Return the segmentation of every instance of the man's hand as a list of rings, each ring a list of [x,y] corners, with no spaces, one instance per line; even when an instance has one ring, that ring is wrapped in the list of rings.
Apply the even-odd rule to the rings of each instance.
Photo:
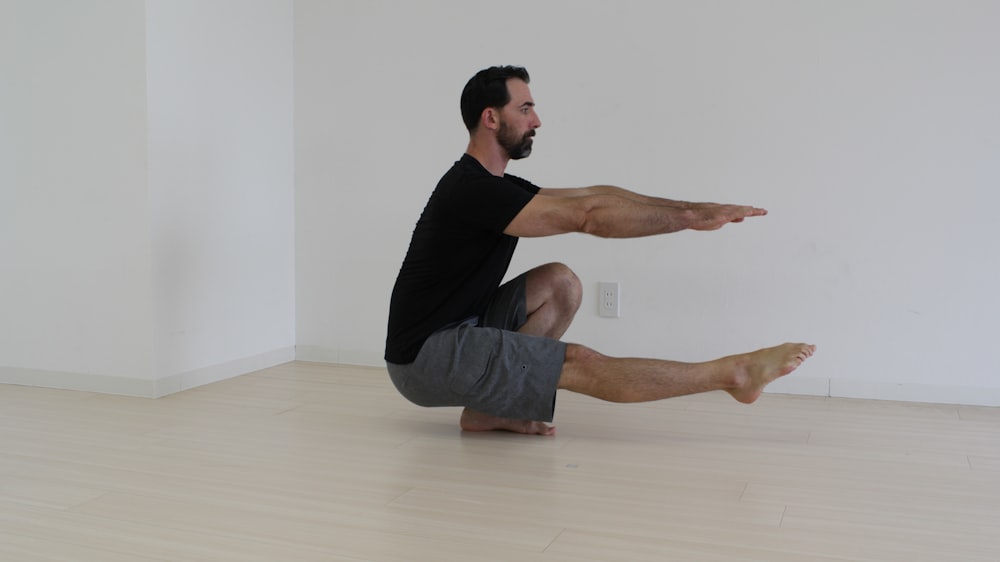
[[[763,216],[768,213],[765,209],[748,206],[707,203],[693,203],[689,210],[695,215],[689,228],[693,230],[704,231],[716,230],[729,223],[735,223],[742,222],[746,217]]]

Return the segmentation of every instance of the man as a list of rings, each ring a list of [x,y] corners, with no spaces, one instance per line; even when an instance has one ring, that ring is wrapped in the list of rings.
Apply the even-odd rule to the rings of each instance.
[[[503,430],[551,436],[556,390],[562,388],[615,402],[639,402],[722,389],[742,403],[754,402],[768,383],[794,370],[816,350],[811,344],[788,344],[702,363],[683,363],[663,360],[611,358],[584,346],[560,342],[581,303],[582,285],[571,269],[557,262],[537,267],[500,286],[519,238],[581,232],[603,237],[638,237],[690,229],[710,230],[767,213],[762,209],[746,206],[683,202],[644,196],[613,186],[556,189],[542,188],[504,172],[508,161],[529,156],[536,130],[541,126],[528,85],[530,77],[524,68],[507,66],[484,69],[471,78],[461,95],[461,111],[471,138],[464,156],[442,177],[418,221],[391,297],[385,358],[392,381],[404,397],[421,406],[464,406],[459,425],[469,431]]]

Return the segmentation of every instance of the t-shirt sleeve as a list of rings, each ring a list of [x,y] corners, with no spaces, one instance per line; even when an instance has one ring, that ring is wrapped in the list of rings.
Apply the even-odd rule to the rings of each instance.
[[[456,206],[452,209],[459,214],[461,221],[492,232],[502,232],[540,189],[524,179],[509,175],[504,177],[488,177],[476,180],[456,192],[452,203]]]

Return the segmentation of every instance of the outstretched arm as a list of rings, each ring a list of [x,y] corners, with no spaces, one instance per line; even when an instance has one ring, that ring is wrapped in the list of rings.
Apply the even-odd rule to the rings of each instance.
[[[749,217],[766,215],[766,210],[749,206],[685,202],[645,196],[612,186],[595,186],[587,188],[557,189],[542,189],[521,211],[504,230],[506,234],[522,237],[546,236],[571,232],[581,232],[608,238],[627,238],[669,233],[687,229],[702,230],[715,230],[731,222],[740,222]]]

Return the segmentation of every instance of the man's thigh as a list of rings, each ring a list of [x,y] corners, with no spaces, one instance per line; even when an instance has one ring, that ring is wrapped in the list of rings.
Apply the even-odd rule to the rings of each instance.
[[[519,330],[527,321],[527,299],[526,294],[527,272],[512,279],[498,288],[479,323],[480,326],[498,328],[513,331]]]

